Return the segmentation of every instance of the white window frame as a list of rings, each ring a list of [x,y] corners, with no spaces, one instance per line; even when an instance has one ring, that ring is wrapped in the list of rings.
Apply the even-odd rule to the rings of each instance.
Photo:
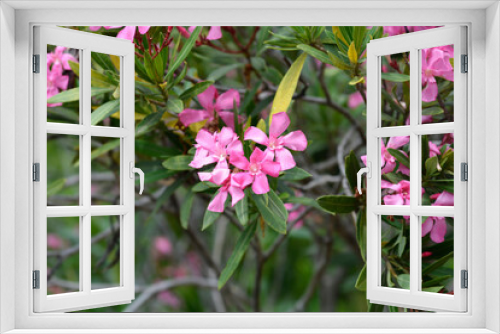
[[[367,47],[367,75],[368,79],[367,96],[368,101],[367,114],[367,164],[372,170],[368,173],[367,217],[367,298],[373,303],[416,308],[426,310],[440,310],[464,312],[467,308],[467,290],[461,287],[461,270],[467,270],[467,223],[467,182],[461,180],[460,163],[467,163],[467,135],[466,130],[467,100],[467,74],[461,71],[462,62],[461,55],[467,55],[466,27],[457,25],[429,30],[371,41]],[[455,61],[454,74],[454,122],[422,124],[421,73],[422,56],[420,50],[453,44]],[[421,221],[423,216],[437,216],[454,217],[454,256],[453,295],[428,292],[422,291]],[[454,157],[454,193],[455,205],[447,207],[422,205],[421,200],[422,153],[421,135],[442,134],[451,133],[455,134]],[[410,217],[410,286],[408,290],[381,286],[381,215],[398,215]],[[408,52],[410,63],[410,125],[382,127],[381,98],[381,58],[387,55],[403,53]],[[381,205],[381,139],[396,136],[408,136],[410,140],[410,181],[411,205]]]
[[[378,2],[350,1],[322,2],[314,1],[222,2],[149,2],[79,1],[75,2],[25,1],[5,1],[0,4],[0,41],[2,45],[0,56],[0,108],[0,245],[0,330],[15,333],[47,333],[76,333],[78,329],[87,329],[88,333],[120,332],[135,333],[232,333],[237,332],[284,333],[496,333],[500,332],[500,262],[499,258],[500,232],[498,221],[500,214],[500,176],[498,172],[500,151],[485,149],[486,139],[491,147],[500,147],[500,115],[500,13],[497,1],[425,2],[407,1],[403,2],[383,1]],[[32,103],[25,97],[31,94],[31,64],[32,26],[38,24],[87,25],[114,24],[145,25],[327,25],[333,22],[340,25],[420,25],[463,24],[469,27],[469,100],[468,138],[470,158],[469,175],[471,182],[468,192],[469,202],[469,267],[468,313],[409,314],[303,313],[293,314],[33,314],[31,282],[32,209],[31,157],[32,153]],[[485,254],[489,254],[486,267]]]
[[[47,122],[47,66],[39,65],[39,73],[33,74],[34,100],[34,137],[33,158],[35,163],[39,164],[39,181],[33,184],[34,213],[33,217],[34,241],[34,270],[39,270],[39,288],[34,290],[34,312],[70,311],[87,309],[105,306],[129,303],[134,297],[135,272],[134,268],[135,196],[133,173],[135,145],[134,68],[134,48],[129,41],[56,27],[36,26],[34,30],[34,52],[40,56],[40,64],[47,64],[47,45],[60,46],[78,50],[80,71],[80,97],[79,124],[71,124]],[[79,217],[79,291],[51,295],[47,295],[47,217]],[[80,141],[79,166],[79,206],[47,206],[47,171],[50,167],[47,157],[47,134],[58,134],[78,136]],[[90,97],[91,83],[91,52],[117,56],[120,60],[120,127],[97,126],[91,124],[91,101]],[[118,216],[119,221],[120,273],[120,280],[118,286],[95,290],[91,288],[91,221],[93,216]],[[120,202],[116,205],[91,205],[91,140],[93,136],[120,139],[120,167],[119,176]]]

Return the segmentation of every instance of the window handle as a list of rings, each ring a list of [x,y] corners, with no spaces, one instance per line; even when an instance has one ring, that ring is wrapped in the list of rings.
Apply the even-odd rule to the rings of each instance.
[[[144,172],[139,168],[134,167],[134,162],[130,162],[129,166],[130,174],[130,178],[135,179],[135,173],[139,174],[140,182],[140,188],[139,193],[141,196],[144,189]]]
[[[362,194],[362,188],[361,183],[362,183],[361,179],[362,175],[366,173],[368,178],[371,178],[371,162],[367,162],[367,167],[363,168],[360,169],[357,173],[357,187],[359,194]]]

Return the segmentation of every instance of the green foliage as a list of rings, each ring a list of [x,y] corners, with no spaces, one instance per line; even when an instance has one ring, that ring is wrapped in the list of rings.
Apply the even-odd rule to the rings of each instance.
[[[318,198],[317,201],[320,206],[327,212],[334,214],[343,214],[352,212],[358,208],[359,204],[356,198],[351,196],[339,195],[326,195]]]
[[[266,194],[258,195],[252,192],[251,195],[254,202],[267,225],[277,232],[285,235],[287,231],[286,227],[286,223],[288,218],[288,213],[283,203],[273,190],[271,190]]]

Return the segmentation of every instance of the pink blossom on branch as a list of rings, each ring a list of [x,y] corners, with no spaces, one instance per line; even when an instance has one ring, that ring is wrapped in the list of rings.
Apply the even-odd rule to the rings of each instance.
[[[230,156],[230,163],[240,169],[247,171],[246,174],[251,176],[252,189],[255,194],[263,194],[270,191],[267,175],[274,177],[278,177],[281,169],[279,162],[273,162],[272,153],[267,150],[264,152],[258,148],[255,148],[251,155],[249,160],[243,155],[234,155]]]
[[[422,91],[422,101],[427,102],[435,101],[437,97],[438,91],[437,82],[435,77],[442,77],[450,81],[454,81],[453,72],[453,68],[449,62],[450,57],[449,52],[446,52],[441,49],[436,47],[437,48],[422,49],[422,84],[424,88]]]
[[[173,248],[171,243],[169,239],[165,237],[156,237],[154,241],[154,245],[155,249],[159,254],[164,255],[170,255],[172,252]]]
[[[243,145],[238,139],[238,137],[231,128],[225,127],[218,133],[211,133],[204,129],[200,130],[197,135],[196,140],[197,144],[193,145],[197,148],[193,161],[188,165],[194,168],[200,168],[208,164],[217,163],[215,169],[228,168],[227,162],[227,158],[232,155],[235,154],[243,155]]]
[[[423,237],[430,233],[430,237],[433,242],[438,243],[443,243],[445,235],[447,230],[447,226],[445,217],[436,217],[432,216],[427,218],[425,222],[422,225],[422,237]],[[436,200],[431,206],[454,206],[454,195],[445,191],[441,193],[432,195],[429,197]]]
[[[123,39],[127,39],[133,42],[134,37],[136,32],[136,28],[138,28],[139,33],[142,35],[146,34],[149,30],[151,26],[103,26],[106,30],[124,27],[118,34],[116,37],[119,38]],[[102,27],[100,26],[90,26],[89,29],[91,31],[97,31]]]
[[[47,69],[47,100],[53,96],[58,94],[62,90],[66,90],[68,87],[69,77],[63,74],[63,68],[61,63],[56,63],[52,65],[52,69]],[[63,103],[48,103],[47,106],[52,107],[61,106]]]
[[[390,173],[393,172],[396,166],[396,159],[389,153],[388,149],[398,149],[405,145],[409,143],[410,139],[409,136],[397,136],[390,138],[386,147],[382,139],[381,142],[381,160],[382,174]],[[400,163],[398,171],[406,175],[409,175],[409,169]],[[367,156],[365,155],[360,158],[366,166],[366,162]],[[407,155],[405,151],[400,150],[401,154]]]
[[[77,62],[78,62],[75,58],[74,56],[69,53],[65,52],[67,48],[62,46],[57,46],[53,52],[47,54],[47,66],[49,67],[54,64],[61,64],[64,70],[71,70],[71,68],[68,63],[68,61]]]
[[[280,137],[288,127],[290,123],[290,119],[286,112],[281,112],[274,115],[270,128],[269,138],[262,130],[256,127],[250,127],[246,130],[244,138],[246,140],[251,140],[267,147],[266,151],[270,151],[275,159],[280,165],[282,170],[287,170],[296,166],[296,163],[291,153],[287,148],[297,151],[304,151],[307,147],[307,140],[303,132],[299,130],[290,133],[284,136]]]
[[[234,113],[228,110],[233,110],[235,102],[238,108],[240,104],[240,96],[237,90],[231,89],[219,96],[218,92],[214,86],[210,86],[203,92],[197,96],[199,102],[203,109],[192,109],[188,108],[183,110],[179,115],[179,119],[184,126],[188,126],[192,124],[206,120],[210,122],[214,121],[216,112],[226,125],[233,129],[234,129]],[[243,122],[243,118],[240,116],[238,121]]]
[[[208,34],[206,38],[208,40],[216,40],[222,38],[222,34],[221,27],[219,26],[211,26],[209,30]],[[188,30],[192,33],[196,27],[197,26],[190,26]]]

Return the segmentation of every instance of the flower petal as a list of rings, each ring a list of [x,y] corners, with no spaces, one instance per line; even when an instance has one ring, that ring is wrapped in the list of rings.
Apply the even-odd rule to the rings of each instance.
[[[230,170],[226,168],[222,169],[217,169],[216,167],[212,173],[212,182],[218,185],[221,185],[229,178],[231,170],[230,172]]]
[[[234,116],[233,112],[225,111],[219,111],[218,114],[225,124],[229,127],[234,130]],[[241,124],[244,122],[244,118],[241,114],[240,116],[239,114],[238,119],[239,124]]]
[[[147,33],[149,31],[150,27],[151,26],[138,26],[139,33],[142,35]]]
[[[269,190],[269,185],[267,177],[265,174],[261,173],[261,174],[256,175],[252,185],[252,190],[253,190],[255,194],[261,194],[268,193],[270,189]]]
[[[117,38],[126,39],[132,41],[133,41],[135,35],[136,27],[137,26],[126,26],[117,34]]]
[[[243,199],[245,195],[243,190],[242,189],[238,187],[230,186],[228,190],[232,197],[232,206],[233,206],[242,199]]]
[[[234,89],[230,89],[224,93],[219,96],[216,101],[215,108],[216,111],[233,111],[234,107],[234,103],[236,102],[236,106],[239,107],[240,103],[240,95],[238,91]]]
[[[433,78],[429,78],[429,79],[426,86],[425,87],[422,91],[422,101],[427,102],[431,102],[436,100],[438,92],[438,89],[437,84],[434,78],[432,77]]]
[[[223,212],[225,207],[225,204],[228,194],[227,190],[223,190],[221,189],[209,204],[207,210],[214,212]]]
[[[289,148],[290,149],[297,151],[304,151],[307,147],[307,141],[306,137],[303,132],[299,130],[300,131],[294,131],[282,137],[283,145]],[[275,120],[273,118],[273,124]]]
[[[212,85],[213,86],[210,86],[204,91],[198,95],[197,96],[199,102],[202,107],[213,117],[214,103],[215,97],[216,99],[217,92],[216,88]]]
[[[228,155],[244,155],[243,145],[239,139],[235,139],[234,141],[227,146],[226,151]]]
[[[261,164],[261,169],[264,173],[273,177],[278,177],[280,173],[281,169],[280,163],[278,162],[274,162],[266,161]]]
[[[286,112],[281,112],[273,115],[272,121],[270,127],[270,136],[279,137],[288,127],[290,123],[290,119]]]
[[[199,146],[205,149],[210,152],[216,151],[215,150],[215,139],[213,134],[204,129],[203,129],[198,132],[196,139],[196,143],[197,142]]]
[[[259,163],[265,160],[267,156],[267,154],[268,153],[264,152],[258,148],[255,148],[253,152],[251,153],[250,158],[250,162],[253,163]]]
[[[388,195],[384,196],[384,204],[387,205],[404,205],[405,203],[403,196],[400,194],[396,194],[394,195]]]
[[[437,198],[435,202],[431,205],[436,206],[453,206],[454,204],[454,195],[448,192],[444,191],[437,197]]]
[[[248,173],[233,173],[231,176],[231,184],[238,187],[243,189],[245,188],[253,182],[253,177]]]
[[[397,149],[409,143],[410,139],[410,137],[408,136],[396,136],[390,138],[387,144],[387,148]]]
[[[184,109],[179,115],[179,119],[183,125],[187,127],[191,124],[199,122],[210,118],[210,117],[209,113],[205,110],[189,109]]]
[[[234,140],[235,134],[235,133],[232,128],[227,127],[223,127],[219,133],[218,135],[218,139],[222,147],[226,147],[228,145]]]
[[[221,38],[222,36],[221,27],[219,26],[212,26],[210,29],[208,34],[207,37],[208,40],[216,40]]]
[[[244,136],[244,140],[251,140],[259,144],[267,146],[269,141],[267,135],[260,129],[256,127],[250,126],[245,132]]]
[[[280,163],[281,170],[288,170],[295,167],[296,163],[290,151],[284,148],[282,149],[273,151],[275,152],[276,162]]]
[[[423,237],[427,235],[432,229],[434,224],[434,217],[428,217],[422,225],[422,229],[421,236]]]
[[[436,243],[443,243],[447,228],[446,221],[444,217],[434,217],[435,221],[433,228],[430,234],[430,239]]]
[[[247,158],[245,156],[241,155],[231,155],[230,158],[230,163],[236,167],[242,170],[248,170],[249,168],[249,162]]]

